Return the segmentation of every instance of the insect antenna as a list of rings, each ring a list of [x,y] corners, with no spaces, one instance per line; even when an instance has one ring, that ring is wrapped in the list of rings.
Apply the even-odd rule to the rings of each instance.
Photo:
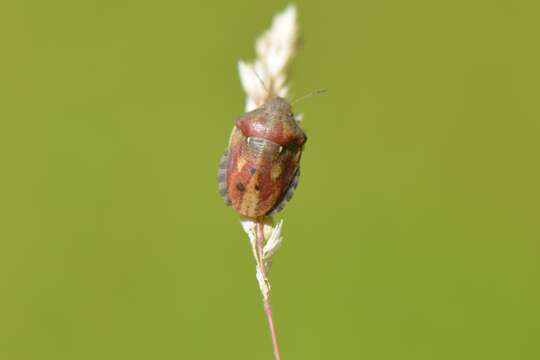
[[[267,93],[267,97],[270,97],[271,93],[272,92],[268,89],[260,75],[259,75],[255,69],[254,68],[254,73],[259,81],[266,92]]]
[[[322,89],[316,90],[301,96],[298,98],[294,99],[291,103],[291,106],[299,101],[313,96],[322,94],[328,91],[327,87]]]

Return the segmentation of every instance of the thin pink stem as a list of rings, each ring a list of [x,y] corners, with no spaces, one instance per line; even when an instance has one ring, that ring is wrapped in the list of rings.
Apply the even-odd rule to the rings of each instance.
[[[281,360],[280,352],[277,340],[271,305],[269,299],[269,295],[263,295],[264,309],[267,317],[271,335],[274,355],[275,360]],[[263,254],[264,231],[263,230],[263,218],[257,222],[257,247],[259,259],[259,267],[262,275],[266,280],[266,271],[264,263]]]

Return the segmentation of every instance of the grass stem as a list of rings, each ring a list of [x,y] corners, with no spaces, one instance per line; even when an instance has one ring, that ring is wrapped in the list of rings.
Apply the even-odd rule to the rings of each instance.
[[[266,314],[270,330],[272,341],[274,356],[275,360],[281,360],[280,352],[276,334],[273,316],[272,308],[270,302],[269,296],[269,292],[265,293],[267,294],[263,294],[264,309]],[[264,230],[263,232],[264,224],[262,219],[257,222],[257,247],[259,262],[258,260],[259,269],[265,281],[267,281],[265,264],[264,263],[264,250],[263,252],[264,244]]]

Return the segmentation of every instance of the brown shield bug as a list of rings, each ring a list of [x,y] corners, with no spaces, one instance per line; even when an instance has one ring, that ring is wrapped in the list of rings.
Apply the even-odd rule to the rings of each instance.
[[[243,115],[237,119],[231,135],[227,149],[221,159],[219,170],[219,191],[225,202],[243,216],[256,218],[275,213],[283,209],[292,196],[297,185],[300,172],[299,166],[304,144],[307,138],[304,132],[295,119],[288,101],[280,97],[272,97],[260,107]]]

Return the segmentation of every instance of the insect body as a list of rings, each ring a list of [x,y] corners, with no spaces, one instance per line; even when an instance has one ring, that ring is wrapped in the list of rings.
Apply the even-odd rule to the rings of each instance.
[[[245,114],[238,119],[230,137],[228,148],[221,159],[219,173],[219,185],[220,193],[226,203],[232,207],[243,216],[255,218],[271,214],[280,211],[291,198],[297,185],[299,174],[299,165],[304,144],[307,138],[304,132],[297,123],[291,110],[291,106],[284,98],[274,97],[266,102],[263,106]]]

